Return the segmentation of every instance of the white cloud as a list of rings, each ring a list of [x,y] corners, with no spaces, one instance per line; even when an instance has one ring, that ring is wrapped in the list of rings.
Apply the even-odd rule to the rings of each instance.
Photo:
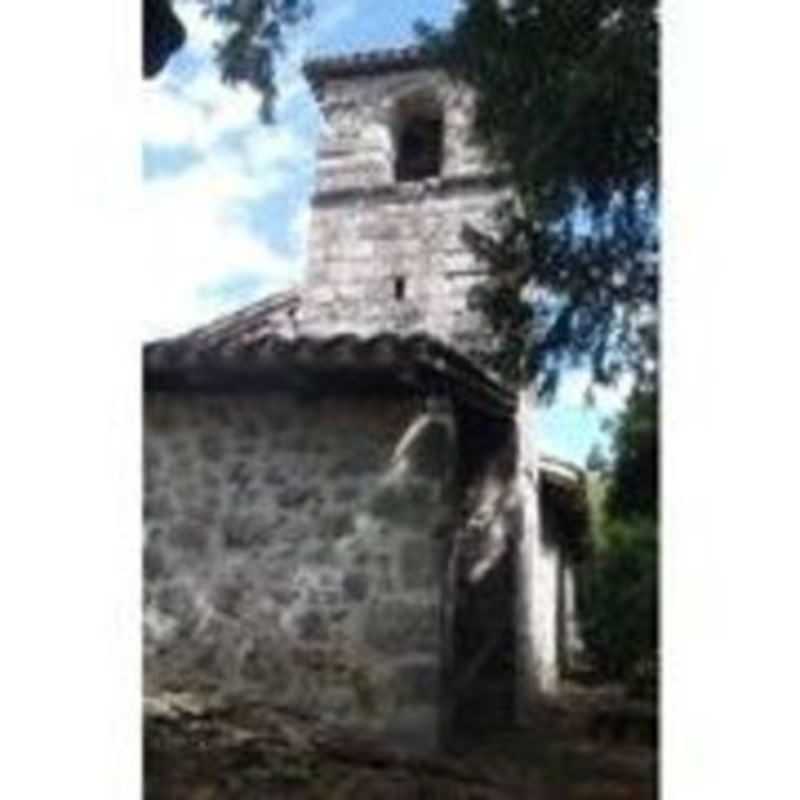
[[[286,287],[301,274],[303,265],[298,248],[292,256],[283,255],[252,231],[235,212],[235,203],[240,202],[240,175],[210,162],[186,174],[181,180],[159,180],[151,182],[146,190],[145,233],[147,237],[145,252],[147,256],[146,279],[148,304],[144,311],[144,334],[146,338],[174,334],[227,310],[230,301],[222,294],[217,298],[213,293],[214,286],[223,286],[239,276],[256,274],[263,277],[262,286],[254,285],[261,293]]]
[[[144,338],[177,334],[245,302],[298,281],[303,274],[310,209],[307,202],[286,203],[286,196],[296,198],[313,167],[314,131],[318,119],[311,94],[301,72],[302,60],[321,38],[327,38],[355,15],[355,0],[320,0],[311,24],[287,33],[288,52],[277,64],[277,124],[268,127],[259,121],[260,96],[245,84],[234,89],[221,83],[212,48],[220,33],[218,23],[203,16],[199,2],[184,0],[174,7],[186,26],[188,41],[158,78],[145,84],[142,139],[148,153],[149,177],[145,180],[143,210],[146,260],[145,273],[147,305],[142,314]],[[280,226],[280,244],[268,238]],[[264,226],[254,226],[254,221],[265,220]]]
[[[281,125],[265,126],[258,119],[259,95],[247,86],[234,90],[220,82],[211,47],[219,28],[201,16],[197,3],[181,3],[177,8],[187,27],[188,43],[159,78],[146,86],[143,139],[155,169],[145,182],[143,208],[148,302],[143,315],[143,337],[148,338],[178,333],[252,298],[229,287],[246,287],[243,291],[260,295],[283,288],[302,274],[308,210],[304,203],[291,214],[269,208],[269,197],[285,192],[307,173],[313,157],[313,144],[289,120]],[[253,219],[283,216],[290,242],[288,254],[269,241],[267,230],[254,229]],[[278,85],[298,83],[299,58],[292,53],[293,70],[283,69]],[[187,156],[180,167],[170,168],[169,153]]]
[[[202,15],[198,3],[178,3],[176,8],[187,29],[187,42],[157,79],[146,83],[144,95],[144,143],[156,146],[187,146],[202,150],[217,138],[221,130],[231,126],[241,127],[253,122],[252,110],[258,106],[258,96],[250,90],[236,91],[220,83],[213,60],[213,42],[219,33],[219,27]],[[220,102],[224,94],[226,103]]]
[[[244,83],[235,87],[222,83],[213,55],[213,42],[219,34],[219,24],[202,16],[196,3],[180,4],[178,9],[186,24],[187,44],[174,56],[168,67],[157,79],[145,84],[143,142],[153,146],[189,147],[196,151],[203,151],[211,147],[227,134],[265,127],[258,123],[259,93]]]

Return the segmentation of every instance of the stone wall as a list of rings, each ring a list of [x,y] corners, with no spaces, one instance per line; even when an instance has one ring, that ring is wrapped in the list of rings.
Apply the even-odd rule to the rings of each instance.
[[[405,333],[427,332],[466,350],[485,340],[486,325],[468,303],[469,292],[486,274],[460,239],[462,226],[466,221],[486,229],[497,195],[484,187],[452,191],[409,184],[381,197],[359,202],[319,204],[313,209],[309,249],[309,283],[306,296],[313,301],[315,314],[319,314],[323,332],[333,334],[354,332],[364,335],[387,329]],[[403,282],[402,295],[398,297],[398,280]]]
[[[491,228],[494,208],[508,194],[492,178],[481,153],[470,138],[472,99],[466,88],[455,86],[438,70],[424,69],[380,75],[362,75],[327,81],[321,103],[326,124],[318,148],[316,190],[313,205],[308,253],[308,284],[300,321],[306,333],[325,335],[351,332],[366,336],[388,330],[404,333],[425,332],[436,336],[473,356],[489,347],[486,325],[468,303],[470,290],[485,276],[485,267],[478,263],[461,239],[462,226],[467,223],[484,230]],[[441,109],[443,120],[443,163],[440,175],[410,182],[396,182],[393,171],[398,109],[416,96]]]
[[[524,723],[535,722],[542,699],[557,692],[566,645],[567,613],[572,610],[570,589],[561,518],[551,500],[543,504],[536,467],[537,459],[530,417],[533,409],[527,399],[522,397],[516,422],[483,436],[474,421],[462,447],[474,466],[465,494],[465,517],[454,534],[458,566],[452,614],[454,622],[450,688],[453,718],[459,734],[467,736],[493,725],[506,725],[513,717]]]
[[[422,68],[379,74],[364,74],[327,80],[320,101],[324,124],[318,147],[317,190],[324,193],[356,189],[372,189],[393,183],[393,168],[399,110],[418,98],[427,106],[437,104],[441,109],[444,128],[442,175],[445,179],[462,177],[486,171],[485,158],[471,136],[474,102],[473,96],[467,87],[454,84],[440,69]]]
[[[146,396],[144,469],[145,683],[147,693],[186,691],[216,703],[288,706],[385,734],[388,738],[430,748],[436,743],[440,661],[440,566],[443,532],[453,512],[456,446],[453,422],[446,410],[422,415],[411,397],[325,396],[302,400],[289,394],[215,395],[150,393]]]

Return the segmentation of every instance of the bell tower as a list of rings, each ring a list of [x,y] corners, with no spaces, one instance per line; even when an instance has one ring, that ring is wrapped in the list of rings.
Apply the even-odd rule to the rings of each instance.
[[[491,212],[505,191],[470,138],[472,103],[469,90],[452,82],[442,70],[427,62],[419,49],[411,48],[312,60],[304,68],[324,119],[317,155],[315,190],[312,203],[307,292],[314,319],[307,319],[304,325],[327,335],[346,333],[370,336],[386,332],[401,334],[427,333],[468,354],[485,334],[485,327],[468,305],[468,293],[485,272],[461,240],[462,226],[468,222],[485,229],[491,222]]]

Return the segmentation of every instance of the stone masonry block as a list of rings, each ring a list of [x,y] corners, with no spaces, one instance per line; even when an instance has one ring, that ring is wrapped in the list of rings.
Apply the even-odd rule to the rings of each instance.
[[[371,605],[367,615],[364,634],[366,642],[375,649],[388,655],[397,655],[418,652],[435,652],[438,641],[438,619],[436,606],[429,604],[397,599]]]

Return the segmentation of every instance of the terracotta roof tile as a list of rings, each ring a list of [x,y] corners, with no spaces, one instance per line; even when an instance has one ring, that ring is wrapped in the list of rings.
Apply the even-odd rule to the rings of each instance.
[[[346,334],[326,335],[317,327],[304,325],[301,318],[302,293],[295,291],[271,296],[183,335],[148,343],[144,349],[145,386],[150,388],[177,380],[197,385],[204,381],[263,380],[289,371],[335,377],[336,373],[382,375],[386,382],[438,384],[464,402],[496,415],[512,416],[516,408],[516,394],[464,355],[435,337],[424,333],[400,333],[389,330],[377,330],[367,335]]]
[[[315,57],[306,61],[303,66],[303,72],[314,90],[318,89],[323,81],[327,79],[345,77],[353,75],[376,74],[404,69],[412,69],[431,63],[431,56],[421,47],[416,44],[404,47],[379,49]]]

